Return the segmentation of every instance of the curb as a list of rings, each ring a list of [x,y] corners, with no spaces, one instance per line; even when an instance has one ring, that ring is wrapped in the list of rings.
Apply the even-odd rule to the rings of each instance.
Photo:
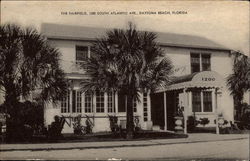
[[[76,147],[58,148],[36,148],[28,149],[30,148],[22,149],[0,149],[0,152],[15,151],[45,151],[62,150],[73,150],[77,149],[81,150],[90,149],[96,149],[111,148],[115,148],[132,147],[136,147],[151,146],[164,145],[181,144],[199,143],[206,142],[211,142],[224,141],[239,140],[248,139],[248,137],[243,137],[239,138],[228,139],[212,140],[207,140],[189,141],[178,142],[168,143],[164,143],[156,142],[158,143],[141,144],[137,144],[123,145],[119,145],[101,146],[96,146]]]

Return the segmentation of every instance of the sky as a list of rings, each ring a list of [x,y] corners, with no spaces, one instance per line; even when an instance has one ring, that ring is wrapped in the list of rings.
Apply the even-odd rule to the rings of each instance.
[[[233,50],[241,50],[244,54],[249,55],[249,46],[250,42],[249,33],[249,2],[245,1],[1,1],[1,24],[10,23],[16,23],[26,27],[27,26],[36,27],[39,31],[42,23],[50,23],[74,25],[91,27],[114,28],[122,28],[126,27],[129,21],[133,22],[139,30],[144,30],[160,32],[167,32],[200,36],[205,37]],[[146,12],[144,11],[152,12],[167,11],[173,14],[166,14],[161,15],[157,14],[139,14],[139,12]],[[112,11],[117,12],[136,12],[136,15],[131,14],[123,15],[111,15]],[[109,14],[101,15],[90,15],[90,12],[109,12]],[[85,12],[89,15],[73,15],[68,13],[71,12]],[[182,14],[174,14],[172,13],[178,11],[183,11]]]

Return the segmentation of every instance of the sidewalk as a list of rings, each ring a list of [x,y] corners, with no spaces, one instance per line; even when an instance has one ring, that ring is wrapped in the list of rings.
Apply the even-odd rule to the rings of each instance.
[[[193,143],[200,142],[212,142],[216,141],[235,140],[248,139],[249,142],[249,134],[228,134],[220,135],[204,133],[197,133],[195,134],[189,134],[189,138],[169,139],[156,139],[152,140],[132,141],[122,141],[100,142],[91,142],[69,143],[56,143],[34,144],[0,144],[0,152],[3,151],[26,151],[30,150],[31,151],[52,150],[59,150],[80,149],[94,149],[105,148],[126,147],[148,146],[162,145],[173,144]]]

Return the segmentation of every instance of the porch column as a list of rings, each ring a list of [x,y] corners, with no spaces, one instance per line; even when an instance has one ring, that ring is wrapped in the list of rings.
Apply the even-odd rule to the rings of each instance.
[[[187,102],[188,96],[186,91],[187,89],[186,88],[182,91],[184,92],[183,95],[184,93],[184,98],[183,103],[184,101],[183,105],[184,103],[184,134],[187,134],[187,114],[188,106]]]
[[[218,107],[217,103],[218,105],[217,98],[217,94],[218,90],[219,89],[215,88],[215,113],[216,117],[215,115],[216,119],[216,134],[219,134],[219,130],[218,121],[218,108],[217,105]]]
[[[115,99],[115,112],[117,115],[118,111],[118,92],[116,90],[114,94],[115,96],[114,95]]]
[[[164,120],[165,118],[164,130],[167,131],[167,111],[166,98],[166,92],[163,92],[164,96]]]
[[[147,102],[148,106],[147,107],[148,117],[148,121],[151,121],[151,101],[150,92],[151,91],[147,92]]]
[[[104,113],[107,114],[108,113],[108,109],[106,108],[108,108],[107,104],[108,100],[107,96],[108,98],[107,92],[104,92]]]

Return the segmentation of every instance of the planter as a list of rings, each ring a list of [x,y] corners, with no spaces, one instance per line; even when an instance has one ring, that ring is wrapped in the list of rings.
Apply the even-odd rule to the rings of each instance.
[[[175,131],[178,133],[183,133],[183,117],[178,116],[174,117],[175,119]]]
[[[224,118],[222,117],[218,117],[218,126],[221,127],[224,125]]]

